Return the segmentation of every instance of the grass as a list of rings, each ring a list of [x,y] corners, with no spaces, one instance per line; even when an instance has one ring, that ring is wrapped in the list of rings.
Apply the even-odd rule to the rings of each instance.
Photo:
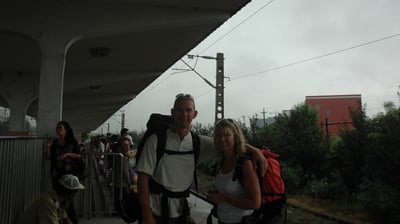
[[[315,199],[305,196],[288,196],[288,203],[308,210],[318,214],[323,214],[334,219],[343,220],[343,223],[347,222],[357,224],[368,224],[373,223],[367,214],[360,212],[356,205],[350,202],[338,201],[327,201],[323,200]],[[319,223],[329,223],[331,222],[316,222]],[[334,221],[333,223],[338,223],[338,221]]]
[[[324,218],[319,217],[314,215],[313,214],[300,209],[296,209],[292,207],[289,207],[288,210],[287,224],[337,224],[337,222],[336,221],[328,220]]]
[[[327,201],[316,199],[302,195],[298,196],[293,196],[291,194],[288,198],[288,203],[295,206],[289,206],[288,211],[287,224],[328,224],[347,223],[345,222],[335,221],[335,219],[344,220],[348,223],[361,224],[369,224],[373,223],[367,215],[360,212],[356,205],[348,202],[338,201],[333,201],[331,200]],[[199,192],[203,192],[213,188],[213,183],[214,179],[212,176],[206,175],[201,172],[198,172],[199,188]],[[324,214],[331,218],[322,217],[317,214]]]

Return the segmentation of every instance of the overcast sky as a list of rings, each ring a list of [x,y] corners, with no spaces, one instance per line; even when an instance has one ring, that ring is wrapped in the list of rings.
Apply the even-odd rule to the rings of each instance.
[[[260,118],[264,109],[269,117],[303,102],[306,96],[317,95],[350,94],[362,94],[362,104],[367,104],[367,112],[370,117],[383,110],[383,102],[392,101],[399,107],[400,64],[400,0],[394,0],[274,0],[254,0],[246,6],[196,47],[188,53],[215,57],[217,52],[224,53],[225,83],[225,118],[245,119],[248,126],[248,118],[256,115]],[[194,96],[199,114],[196,121],[206,125],[214,122],[215,90],[193,72],[179,72],[175,69],[188,68],[180,60],[128,104],[120,109],[125,112],[125,126],[132,130],[143,131],[150,113],[164,113],[169,114],[175,95],[179,93],[189,93]],[[215,60],[199,59],[189,59],[185,56],[183,59],[210,82],[215,83],[216,64]],[[105,134],[108,122],[112,133],[120,130],[121,112],[116,112],[102,127]]]

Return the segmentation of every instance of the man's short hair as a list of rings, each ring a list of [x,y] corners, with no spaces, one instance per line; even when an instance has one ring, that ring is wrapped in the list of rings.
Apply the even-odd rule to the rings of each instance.
[[[195,105],[194,98],[192,95],[188,94],[180,93],[181,94],[177,94],[175,98],[174,105],[174,109],[176,105],[179,100],[188,100],[192,102],[195,109]]]
[[[122,128],[120,132],[121,137],[122,136],[124,132],[128,132],[130,130],[127,128]]]

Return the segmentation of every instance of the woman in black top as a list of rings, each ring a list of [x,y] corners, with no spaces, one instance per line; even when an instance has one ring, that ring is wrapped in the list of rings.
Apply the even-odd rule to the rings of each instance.
[[[56,133],[58,137],[51,142],[48,142],[47,147],[47,156],[51,161],[51,176],[53,185],[54,187],[60,177],[68,174],[72,174],[76,176],[82,180],[84,173],[84,164],[81,158],[80,150],[80,146],[78,142],[74,136],[73,130],[69,123],[65,121],[58,121],[56,128]],[[67,214],[72,223],[78,223],[78,218],[75,210],[73,204],[73,198],[69,199],[71,200],[65,201],[65,205]]]
[[[71,174],[75,175],[79,177],[82,176],[78,173],[77,166],[81,161],[80,146],[77,140],[75,139],[73,131],[69,123],[65,121],[59,121],[56,127],[56,131],[58,138],[53,140],[51,143],[48,143],[48,148],[47,155],[51,162],[51,174],[52,180],[60,176],[67,174]]]

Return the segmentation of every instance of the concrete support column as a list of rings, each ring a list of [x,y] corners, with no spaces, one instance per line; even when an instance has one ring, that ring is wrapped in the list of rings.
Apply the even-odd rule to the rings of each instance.
[[[0,93],[7,102],[10,110],[9,127],[9,133],[22,133],[25,131],[24,128],[26,110],[29,105],[37,96],[37,89],[38,89],[35,77],[35,74],[24,73],[20,72],[5,72],[0,75],[1,84],[0,82]]]
[[[32,100],[28,100],[25,95],[21,94],[20,95],[16,94],[17,95],[14,95],[12,100],[9,101],[10,112],[10,116],[9,131],[14,133],[21,132],[25,131],[24,128],[26,109],[27,107]]]
[[[64,69],[65,65],[66,47],[67,46],[66,42],[55,39],[42,37],[39,42],[42,52],[40,76],[38,108],[37,135],[47,135],[51,136],[55,135],[55,131],[56,123],[62,119],[63,91]]]

